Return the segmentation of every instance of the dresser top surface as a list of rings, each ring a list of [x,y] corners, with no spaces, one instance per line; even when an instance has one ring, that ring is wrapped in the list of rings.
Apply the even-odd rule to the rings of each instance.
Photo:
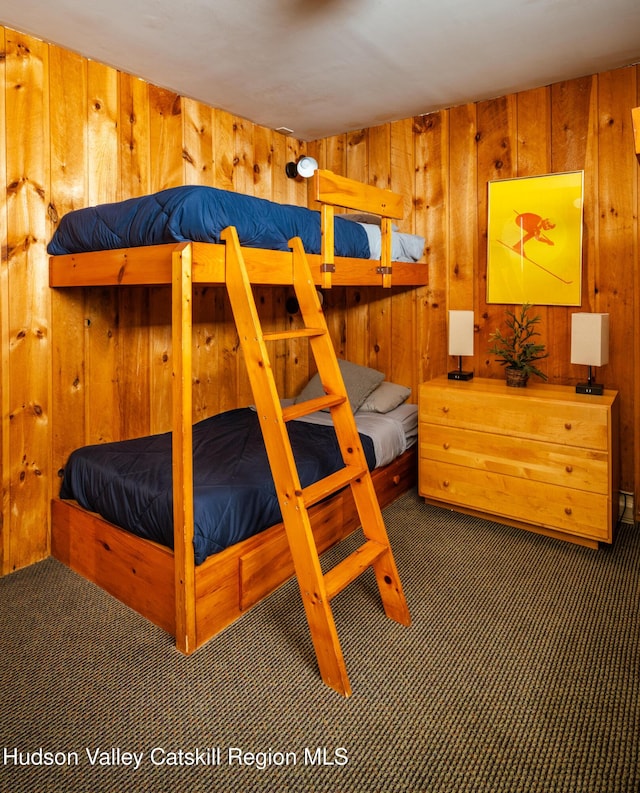
[[[447,376],[441,376],[425,382],[421,386],[443,387],[476,394],[482,394],[488,396],[507,396],[519,399],[529,399],[533,398],[552,401],[556,400],[565,402],[569,401],[584,404],[609,406],[617,399],[618,391],[605,389],[603,395],[578,394],[575,390],[575,386],[549,384],[541,381],[537,382],[530,380],[525,388],[520,388],[506,386],[506,379],[474,377],[467,381],[450,380]]]

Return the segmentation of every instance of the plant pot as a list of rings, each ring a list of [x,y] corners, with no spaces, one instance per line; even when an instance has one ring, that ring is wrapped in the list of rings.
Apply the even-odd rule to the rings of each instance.
[[[510,387],[519,387],[521,388],[526,387],[529,375],[528,373],[520,369],[508,367],[506,370],[506,384]]]

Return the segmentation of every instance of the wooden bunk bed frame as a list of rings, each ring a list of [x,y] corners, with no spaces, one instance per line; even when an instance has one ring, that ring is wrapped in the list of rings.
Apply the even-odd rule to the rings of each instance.
[[[175,637],[177,650],[185,654],[193,652],[291,577],[294,571],[284,526],[280,523],[207,559],[196,567],[192,552],[185,551],[185,536],[193,537],[193,491],[191,478],[192,354],[192,286],[225,284],[226,244],[182,243],[50,257],[50,287],[55,288],[94,286],[171,286],[172,300],[173,393],[172,398],[173,469],[174,517],[174,551],[125,531],[68,500],[52,498],[52,555]],[[325,288],[335,285],[374,285],[415,287],[427,284],[427,264],[391,263],[391,220],[402,218],[402,198],[395,193],[361,184],[323,170],[315,173],[315,197],[322,205],[322,254],[308,256],[316,284]],[[378,214],[381,218],[382,261],[333,257],[333,211],[335,206]],[[349,487],[309,509],[317,549],[320,554],[359,527],[359,517]],[[242,251],[251,282],[266,285],[292,284],[292,253],[243,247]],[[415,446],[393,462],[371,473],[381,508],[416,483],[417,471]]]

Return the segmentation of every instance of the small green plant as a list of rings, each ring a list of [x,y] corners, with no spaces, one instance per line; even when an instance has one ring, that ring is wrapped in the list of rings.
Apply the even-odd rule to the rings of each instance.
[[[504,334],[499,328],[488,338],[492,345],[489,349],[489,353],[496,356],[499,363],[509,369],[516,369],[527,375],[535,375],[546,381],[547,375],[537,367],[536,362],[549,356],[545,351],[545,345],[534,340],[541,335],[536,329],[542,318],[538,315],[531,316],[530,312],[533,306],[529,304],[525,304],[520,307],[519,311],[506,309],[506,323],[509,333]]]

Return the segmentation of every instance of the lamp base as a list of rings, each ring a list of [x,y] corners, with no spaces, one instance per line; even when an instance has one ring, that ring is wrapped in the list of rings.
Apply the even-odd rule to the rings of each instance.
[[[448,379],[452,380],[465,381],[471,380],[474,376],[473,372],[467,371],[457,370],[453,370],[448,373]]]
[[[581,384],[577,384],[575,388],[575,392],[581,394],[602,395],[605,387],[601,384],[593,383],[583,383]]]

